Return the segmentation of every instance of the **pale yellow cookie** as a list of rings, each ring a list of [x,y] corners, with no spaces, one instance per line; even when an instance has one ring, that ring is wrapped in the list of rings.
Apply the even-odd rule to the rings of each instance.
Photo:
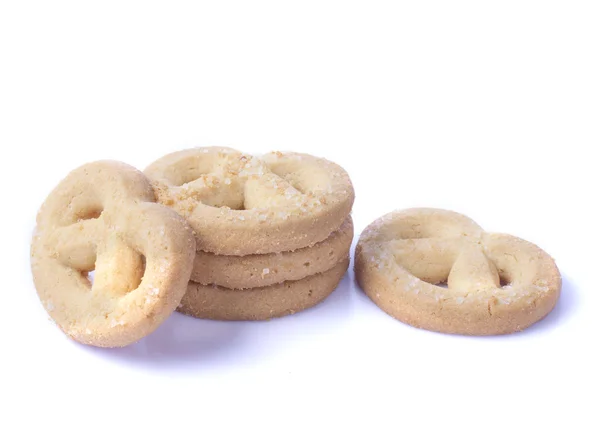
[[[241,290],[234,290],[221,287],[215,285],[207,286],[193,282],[189,283],[187,291],[182,300],[178,311],[199,318],[221,320],[265,320],[291,314],[314,306],[323,300],[333,292],[346,272],[350,260],[346,258],[326,272],[315,274],[303,279],[264,287]]]
[[[36,230],[31,244],[31,264],[36,290],[47,312],[66,335],[81,343],[104,347],[124,346],[136,341],[153,331],[176,309],[186,289],[195,255],[195,242],[192,231],[183,219],[173,211],[156,203],[150,183],[142,173],[126,164],[110,161],[101,161],[85,165],[73,171],[51,192],[38,213]],[[95,275],[92,285],[86,274],[94,269]]]
[[[339,166],[327,160],[299,153],[271,153],[258,158],[227,148],[210,147],[185,150],[170,154],[156,161],[145,170],[146,175],[152,180],[159,202],[171,207],[186,218],[196,233],[198,250],[223,255],[242,255],[276,253],[308,247],[324,240],[334,231],[338,229],[351,211],[354,199],[354,190],[348,174]]]
[[[243,256],[225,256],[199,251],[195,260],[191,277],[192,281],[206,285],[213,284],[232,289],[243,289],[260,287],[280,283],[285,281],[298,280],[317,273],[323,272],[331,268],[348,255],[353,238],[353,225],[351,217],[348,217],[340,229],[334,232],[325,240],[312,246],[288,252],[267,254],[259,254]]]
[[[504,334],[522,330],[543,318],[554,308],[561,290],[561,276],[552,258],[537,246],[519,238],[504,234],[488,233],[467,217],[450,211],[431,209],[408,209],[387,214],[367,227],[360,236],[355,255],[355,272],[358,283],[368,296],[382,309],[397,319],[417,327],[441,332],[474,335]],[[447,289],[439,286],[447,282]]]

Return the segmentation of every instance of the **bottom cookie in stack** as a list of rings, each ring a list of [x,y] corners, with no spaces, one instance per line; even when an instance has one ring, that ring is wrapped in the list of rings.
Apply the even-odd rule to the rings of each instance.
[[[300,280],[290,281],[263,287],[236,290],[213,285],[204,285],[194,282],[189,283],[187,290],[177,311],[199,318],[219,320],[263,320],[295,313],[314,306],[322,301],[334,291],[346,272],[349,264],[349,259],[345,259],[325,272],[315,274]]]
[[[353,236],[353,227],[352,220],[349,216],[342,226],[325,240],[311,247],[288,252],[263,255],[235,256],[220,256],[208,253],[198,253],[190,283],[178,309],[182,313],[201,318],[219,320],[264,320],[295,313],[314,306],[322,301],[334,291],[346,272],[349,264],[349,251]]]

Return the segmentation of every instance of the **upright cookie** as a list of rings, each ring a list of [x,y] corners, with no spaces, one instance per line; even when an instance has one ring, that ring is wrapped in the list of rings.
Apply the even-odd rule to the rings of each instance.
[[[346,272],[350,261],[346,258],[327,271],[313,275],[297,281],[287,281],[283,283],[264,287],[241,290],[234,290],[216,286],[207,286],[192,282],[188,284],[188,289],[182,300],[178,311],[199,318],[221,320],[265,320],[291,314],[314,306],[322,301],[334,291]]]
[[[543,318],[554,308],[561,290],[561,276],[552,258],[537,246],[519,238],[504,234],[487,233],[473,221],[465,216],[450,211],[431,209],[409,209],[390,213],[372,223],[362,233],[356,248],[355,263],[356,279],[363,290],[379,307],[397,319],[417,327],[441,332],[474,335],[504,334],[522,330]],[[447,282],[447,289],[437,286]]]
[[[71,172],[49,195],[38,213],[36,231],[31,244],[31,265],[35,287],[45,309],[63,332],[78,342],[103,347],[125,346],[140,339],[151,332],[176,309],[186,289],[195,255],[195,241],[191,230],[184,220],[173,211],[154,202],[154,196],[150,183],[142,173],[126,164],[110,161],[101,161],[85,165]],[[95,270],[93,284],[86,274]]]
[[[195,260],[191,277],[192,281],[206,285],[212,284],[232,289],[243,289],[261,287],[288,281],[298,280],[314,274],[326,271],[348,256],[353,237],[353,220],[349,216],[339,229],[331,234],[327,239],[312,246],[289,252],[240,256],[225,256],[199,251]]]
[[[227,148],[210,147],[186,150],[167,155],[150,165],[144,172],[152,180],[159,202],[171,207],[186,218],[196,233],[198,250],[223,255],[239,255],[278,253],[308,247],[324,240],[334,231],[338,229],[349,214],[354,200],[354,190],[347,173],[339,166],[327,160],[303,154],[274,152],[258,158]]]

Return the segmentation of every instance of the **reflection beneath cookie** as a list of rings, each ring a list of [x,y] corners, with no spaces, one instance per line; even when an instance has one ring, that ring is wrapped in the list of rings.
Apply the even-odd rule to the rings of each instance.
[[[125,363],[158,365],[166,365],[171,366],[204,359],[212,360],[220,358],[236,348],[236,342],[240,342],[241,326],[236,324],[195,319],[175,313],[154,332],[136,343],[124,348],[120,348],[100,350],[93,350],[93,352],[104,354],[116,359],[123,359]]]
[[[124,348],[104,349],[84,347],[87,351],[95,354],[99,357],[112,359],[116,362],[148,369],[186,369],[212,369],[216,367],[233,367],[241,363],[258,364],[285,352],[285,348],[273,345],[282,341],[310,341],[314,334],[331,333],[350,321],[351,302],[350,297],[352,286],[348,271],[333,293],[322,302],[313,307],[295,314],[267,321],[248,321],[238,322],[203,320],[175,313],[154,332],[136,343]]]
[[[519,335],[523,335],[540,333],[557,329],[560,329],[565,323],[569,319],[575,314],[580,298],[577,291],[575,282],[569,276],[562,273],[562,290],[555,308],[544,318],[525,330],[516,334]]]

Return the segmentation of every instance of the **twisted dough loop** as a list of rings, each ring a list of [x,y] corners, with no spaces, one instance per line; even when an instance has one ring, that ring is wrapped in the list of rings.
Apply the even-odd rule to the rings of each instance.
[[[362,234],[356,248],[356,274],[359,285],[372,300],[386,312],[411,325],[441,332],[480,335],[508,333],[524,329],[544,317],[555,306],[561,287],[560,275],[551,257],[536,246],[523,240],[509,235],[487,233],[472,220],[454,212],[432,209],[410,209],[389,214],[372,223]],[[447,281],[447,289],[436,286]]]
[[[296,153],[271,153],[259,158],[251,156],[229,148],[210,147],[185,150],[168,155],[151,164],[144,172],[151,179],[159,202],[171,207],[186,218],[196,233],[198,250],[221,255],[242,255],[284,252],[310,246],[326,239],[331,233],[339,228],[350,212],[354,199],[354,191],[348,175],[341,167],[327,160]]]
[[[45,308],[58,325],[67,335],[80,342],[103,347],[123,346],[138,340],[152,331],[175,309],[184,292],[191,272],[195,249],[193,234],[183,219],[174,212],[153,202],[154,197],[150,184],[141,172],[125,164],[109,161],[101,161],[85,165],[73,171],[51,192],[38,213],[36,233],[32,241],[31,262],[35,286]],[[95,270],[93,285],[86,277],[86,273]]]

